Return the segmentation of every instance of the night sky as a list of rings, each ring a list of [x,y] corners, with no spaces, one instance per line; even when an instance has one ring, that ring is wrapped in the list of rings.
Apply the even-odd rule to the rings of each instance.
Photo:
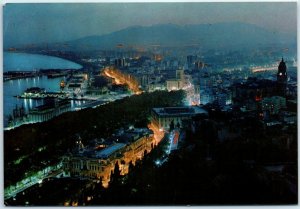
[[[295,34],[297,30],[297,6],[296,2],[277,2],[261,3],[257,2],[247,3],[228,2],[216,3],[203,2],[189,3],[126,3],[67,3],[19,4],[10,3],[6,4],[3,9],[4,21],[3,26],[4,46],[44,42],[55,42],[71,40],[92,35],[98,35],[110,33],[134,25],[148,26],[156,24],[160,24],[171,23],[180,25],[191,24],[201,24],[225,22],[243,22],[257,25],[273,31],[284,31]]]

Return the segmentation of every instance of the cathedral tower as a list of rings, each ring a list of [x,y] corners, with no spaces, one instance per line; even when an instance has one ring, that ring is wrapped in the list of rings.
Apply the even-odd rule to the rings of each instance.
[[[287,81],[287,73],[286,69],[287,69],[286,65],[283,59],[283,57],[278,67],[277,78],[278,93],[280,96],[284,96],[286,95]]]

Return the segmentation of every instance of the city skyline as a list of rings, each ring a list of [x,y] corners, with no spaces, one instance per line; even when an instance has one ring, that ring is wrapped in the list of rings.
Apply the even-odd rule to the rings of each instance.
[[[297,2],[247,2],[141,3],[119,3],[102,3],[6,4],[3,9],[4,14],[3,81],[3,125],[4,205],[9,206],[176,206],[275,205],[298,205],[298,89],[297,26]]]
[[[228,22],[241,22],[255,25],[274,32],[278,32],[283,31],[287,33],[295,34],[297,30],[297,21],[296,2],[266,2],[262,3],[258,2],[213,2],[200,2],[186,3],[180,2],[172,3],[168,2],[156,3],[126,3],[121,3],[61,3],[25,4],[21,3],[15,4],[6,4],[3,9],[3,14],[4,22],[3,26],[4,44],[10,46],[21,44],[28,44],[44,42],[50,43],[74,40],[80,38],[87,36],[108,34],[132,26],[148,26],[162,24],[193,25],[196,24],[210,24]]]

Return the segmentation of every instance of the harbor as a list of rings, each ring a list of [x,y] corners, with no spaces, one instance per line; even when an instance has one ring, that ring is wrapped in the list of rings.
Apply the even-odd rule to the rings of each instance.
[[[68,79],[51,79],[47,78],[47,81],[56,81],[56,91],[48,91],[44,88],[36,86],[30,87],[19,94],[12,96],[18,100],[16,101],[24,100],[20,106],[16,105],[12,112],[13,114],[6,116],[5,130],[13,129],[24,124],[28,124],[42,122],[49,120],[66,112],[72,111],[76,111],[88,108],[94,108],[112,101],[114,101],[131,95],[129,93],[115,92],[111,91],[96,95],[88,93],[88,76],[84,73],[79,73],[68,76]],[[36,101],[35,105],[32,104]]]
[[[133,93],[124,88],[116,88],[109,79],[103,78],[99,79],[99,75],[88,74],[84,67],[75,63],[71,64],[68,60],[59,59],[59,63],[55,57],[55,63],[52,62],[53,57],[18,53],[19,54],[8,53],[4,55],[12,60],[21,59],[19,65],[9,66],[5,65],[4,72],[4,125],[4,129],[7,130],[26,124],[41,122],[49,120],[65,112],[82,110],[88,108],[95,108],[101,105],[130,96]],[[39,65],[24,65],[28,59],[37,60],[36,63],[49,63],[43,66]]]
[[[11,80],[24,79],[28,78],[32,78],[44,76],[47,76],[48,79],[57,78],[59,78],[70,75],[70,73],[78,71],[75,69],[35,69],[33,70],[25,70],[19,71],[21,70],[16,70],[8,71],[3,73],[3,81],[5,82]]]

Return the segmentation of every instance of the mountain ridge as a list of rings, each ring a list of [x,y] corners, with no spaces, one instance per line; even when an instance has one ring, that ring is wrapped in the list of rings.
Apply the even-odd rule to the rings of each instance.
[[[192,44],[201,46],[205,48],[230,47],[245,47],[253,45],[257,46],[259,45],[282,44],[292,42],[295,38],[288,34],[273,32],[255,25],[236,22],[232,23],[199,24],[191,25],[162,24],[147,26],[133,26],[107,34],[98,36],[91,36],[67,42],[67,44],[76,48],[86,45],[93,48],[103,48],[101,49],[114,48],[117,44],[122,44],[126,46],[136,45],[145,46],[149,45],[174,46],[183,46]]]
[[[117,45],[122,45],[125,47],[140,46],[159,45],[163,47],[179,47],[191,45],[198,46],[201,48],[213,49],[232,48],[243,48],[267,46],[278,44],[286,45],[296,43],[297,37],[293,35],[282,32],[271,31],[253,24],[237,22],[223,22],[225,23],[201,24],[193,24],[179,25],[170,23],[166,24],[158,24],[147,26],[134,25],[117,31],[101,35],[93,35],[69,41],[49,44],[50,48],[55,49],[55,45],[62,45],[67,46],[65,50],[73,50],[77,51],[84,50],[96,50],[115,49]]]

